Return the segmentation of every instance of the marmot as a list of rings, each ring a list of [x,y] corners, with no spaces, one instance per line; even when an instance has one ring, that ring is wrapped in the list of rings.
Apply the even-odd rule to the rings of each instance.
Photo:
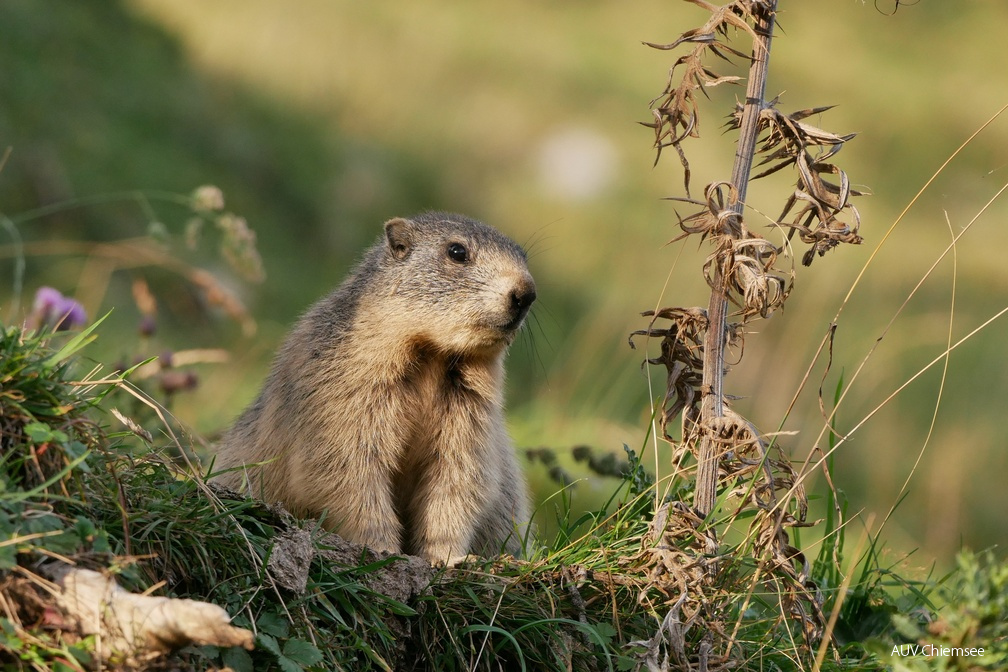
[[[525,485],[503,417],[503,357],[537,296],[524,249],[491,227],[457,214],[428,213],[410,219],[396,218],[384,224],[384,233],[337,290],[311,307],[300,319],[277,354],[261,393],[222,438],[215,466],[220,483],[284,505],[296,515],[315,516],[325,512],[324,526],[381,552],[418,554],[431,562],[449,562],[467,554],[519,553],[528,516]]]

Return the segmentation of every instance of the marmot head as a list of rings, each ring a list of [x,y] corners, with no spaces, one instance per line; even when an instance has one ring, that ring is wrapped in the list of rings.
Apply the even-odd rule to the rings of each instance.
[[[461,215],[433,212],[407,219],[398,217],[385,223],[384,232],[382,270],[392,282],[391,295],[384,298],[390,310],[398,311],[404,321],[396,326],[423,344],[448,353],[461,354],[499,351],[511,343],[536,297],[535,284],[527,266],[527,256],[521,247],[491,227]]]

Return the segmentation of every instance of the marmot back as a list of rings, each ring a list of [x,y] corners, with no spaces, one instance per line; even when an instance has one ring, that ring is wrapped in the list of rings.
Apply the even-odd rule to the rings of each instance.
[[[377,550],[418,554],[433,562],[444,562],[471,553],[519,552],[528,516],[525,485],[503,420],[503,358],[537,294],[522,248],[489,226],[456,214],[427,213],[411,219],[394,218],[385,224],[384,234],[336,291],[313,306],[298,322],[277,355],[261,393],[224,436],[218,451],[216,480],[269,501],[278,501],[298,515],[315,516],[325,513],[324,526]]]

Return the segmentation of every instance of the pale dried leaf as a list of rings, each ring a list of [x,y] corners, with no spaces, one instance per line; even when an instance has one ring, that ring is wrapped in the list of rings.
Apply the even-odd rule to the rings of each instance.
[[[142,661],[191,644],[226,647],[241,646],[250,650],[254,647],[254,636],[250,631],[232,626],[227,612],[217,605],[192,600],[134,594],[123,589],[110,577],[98,572],[61,565],[51,565],[45,571],[61,589],[55,600],[66,617],[65,622],[82,635],[97,635],[100,639],[99,651],[105,659],[114,655],[132,661]]]

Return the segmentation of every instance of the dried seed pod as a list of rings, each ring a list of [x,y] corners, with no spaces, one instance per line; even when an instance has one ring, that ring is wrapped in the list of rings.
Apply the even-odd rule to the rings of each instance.
[[[190,371],[170,370],[164,370],[159,377],[159,382],[161,390],[167,395],[172,395],[184,391],[195,389],[198,385],[198,378],[196,374]]]

